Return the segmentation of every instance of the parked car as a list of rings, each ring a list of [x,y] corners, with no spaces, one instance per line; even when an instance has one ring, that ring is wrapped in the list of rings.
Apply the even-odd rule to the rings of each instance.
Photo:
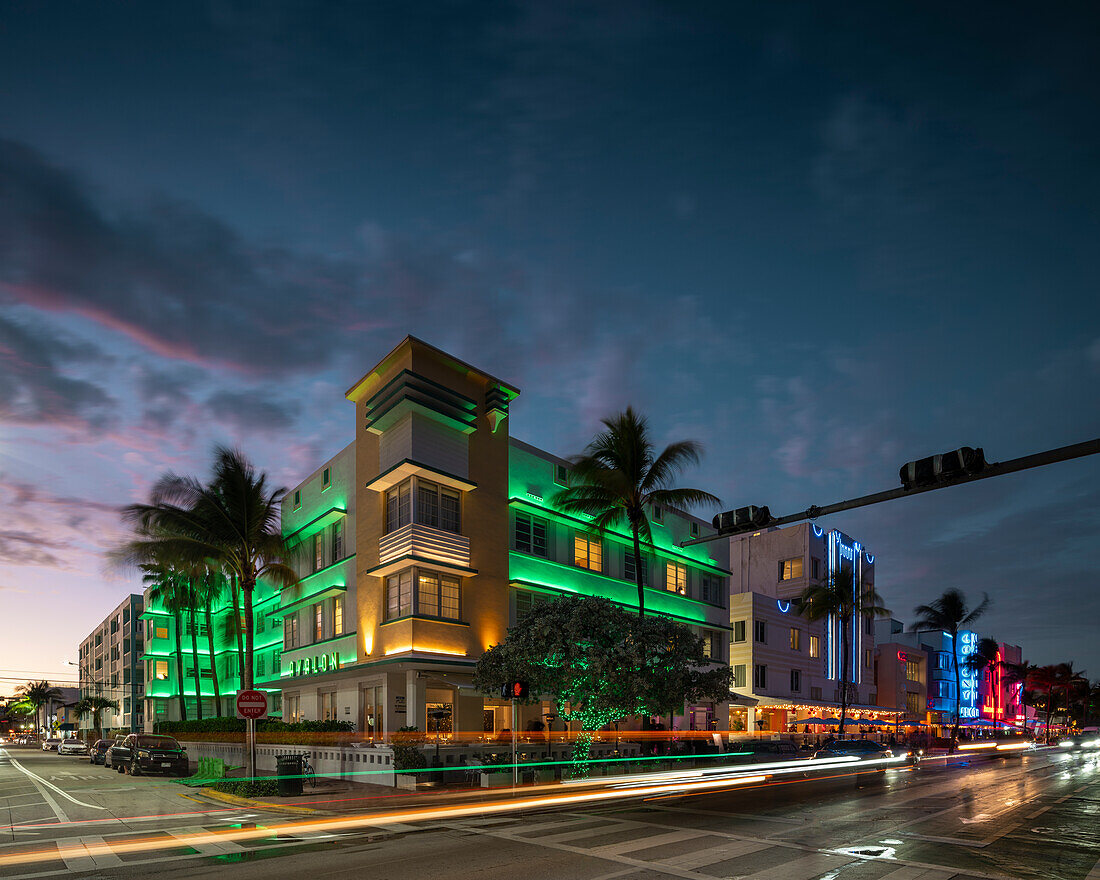
[[[98,739],[92,745],[88,751],[90,764],[105,764],[107,751],[114,742],[114,740],[102,739]]]
[[[61,738],[51,737],[41,742],[41,749],[44,751],[55,751],[56,753],[58,747],[62,741]]]
[[[119,773],[127,772],[135,776],[147,773],[162,773],[169,775],[185,776],[190,773],[186,751],[177,740],[169,736],[145,734],[129,734],[121,744],[116,744],[110,749],[112,767],[117,766]]]
[[[105,752],[104,763],[106,767],[121,771],[118,764],[112,762],[113,750],[116,746],[121,746],[125,738],[123,735],[117,735],[108,745]]]
[[[76,738],[68,738],[61,741],[57,748],[58,753],[62,755],[69,755],[73,754],[84,755],[88,754],[88,745],[83,741]]]
[[[893,752],[887,745],[866,739],[857,740],[839,740],[830,742],[814,753],[813,758],[855,757],[864,760],[869,760],[893,757]]]

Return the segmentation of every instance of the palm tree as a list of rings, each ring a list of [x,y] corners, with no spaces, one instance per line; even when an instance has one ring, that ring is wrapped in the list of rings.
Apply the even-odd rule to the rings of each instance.
[[[177,569],[164,563],[151,562],[140,564],[149,600],[160,605],[173,616],[177,671],[178,697],[180,720],[187,721],[182,637],[183,633],[182,618],[191,598],[191,591],[185,575]]]
[[[984,593],[982,602],[972,609],[967,606],[965,597],[961,591],[952,588],[947,590],[938,598],[929,604],[917,606],[913,611],[919,618],[910,626],[910,631],[940,630],[951,637],[953,664],[956,685],[955,718],[952,734],[952,753],[957,745],[960,723],[961,695],[961,674],[958,653],[958,634],[974,623],[987,609],[990,603],[988,595]]]
[[[16,688],[17,693],[21,694],[25,701],[33,707],[36,727],[40,730],[46,729],[48,722],[48,706],[52,701],[61,697],[60,689],[52,686],[47,680],[30,681]],[[39,709],[43,709],[42,725],[38,727]]]
[[[197,569],[215,564],[240,588],[244,601],[245,640],[243,682],[245,690],[253,685],[253,594],[260,577],[284,588],[298,584],[298,576],[287,562],[290,552],[281,531],[281,502],[286,489],[269,489],[266,475],[257,471],[239,450],[216,447],[212,481],[206,485],[193,478],[167,474],[156,483],[150,504],[135,504],[123,509],[124,518],[134,525],[138,536],[121,548],[121,558],[138,562],[165,555]]]
[[[974,652],[967,657],[963,664],[967,669],[977,674],[987,671],[990,673],[990,692],[993,697],[995,714],[998,707],[999,697],[995,674],[1003,669],[1004,664],[1000,657],[1000,646],[996,639],[983,637],[978,640]]]
[[[628,407],[622,414],[601,421],[605,428],[588,445],[583,453],[571,459],[570,486],[554,494],[551,504],[563,512],[590,517],[601,536],[606,529],[624,524],[629,528],[633,541],[635,579],[638,592],[639,615],[644,617],[645,605],[641,543],[652,546],[652,532],[646,508],[656,506],[685,509],[704,504],[720,504],[719,498],[702,490],[670,487],[677,473],[687,465],[698,463],[702,450],[700,443],[689,440],[674,442],[658,454],[650,437],[647,419]]]
[[[88,696],[83,698],[75,704],[74,709],[78,715],[92,714],[93,730],[95,734],[94,741],[102,738],[102,729],[101,720],[102,712],[109,709],[114,712],[119,712],[119,705],[117,701],[98,696]]]
[[[850,633],[853,620],[857,617],[887,617],[892,613],[882,605],[882,598],[871,584],[861,582],[857,584],[852,567],[845,565],[822,582],[808,586],[796,600],[797,613],[812,622],[830,621],[834,615],[839,619],[841,630],[840,698],[841,708],[839,735],[843,736],[850,691],[849,674]]]
[[[1030,705],[1034,702],[1028,689],[1028,681],[1038,667],[1025,660],[1018,663],[1014,663],[1002,661],[1001,665],[1003,681],[1008,685],[1020,685],[1019,695],[1019,701],[1022,707]],[[1026,710],[1024,710],[1025,721],[1023,725],[1026,729]]]
[[[1055,699],[1055,693],[1060,684],[1060,671],[1057,665],[1049,664],[1044,666],[1033,668],[1027,680],[1027,687],[1033,691],[1044,694],[1044,707],[1046,714],[1046,722],[1045,726],[1046,742],[1050,742],[1050,728],[1053,715]]]
[[[1078,701],[1082,692],[1087,692],[1088,681],[1085,671],[1074,669],[1073,662],[1058,664],[1059,678],[1059,688],[1065,697],[1066,715],[1066,724],[1069,725],[1070,720],[1071,704]]]
[[[203,609],[207,632],[208,649],[211,671],[216,713],[217,717],[222,717],[222,710],[218,672],[216,662],[214,635],[214,626],[211,613],[211,607],[220,597],[223,591],[224,579],[217,569],[206,568],[193,585],[196,595],[196,599]]]

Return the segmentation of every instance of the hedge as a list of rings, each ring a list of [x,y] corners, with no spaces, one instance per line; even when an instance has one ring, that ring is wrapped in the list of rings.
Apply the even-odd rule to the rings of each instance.
[[[269,797],[278,795],[278,783],[274,780],[251,780],[223,778],[214,781],[209,787],[217,791],[241,797]]]

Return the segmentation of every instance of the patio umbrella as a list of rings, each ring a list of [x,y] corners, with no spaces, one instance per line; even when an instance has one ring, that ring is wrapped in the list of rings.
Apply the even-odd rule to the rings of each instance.
[[[816,717],[810,717],[803,719],[795,721],[796,724],[817,725],[828,723],[825,719]]]

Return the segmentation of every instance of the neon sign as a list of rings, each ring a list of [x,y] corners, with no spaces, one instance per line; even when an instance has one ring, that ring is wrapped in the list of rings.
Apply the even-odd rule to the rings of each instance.
[[[335,651],[291,661],[289,676],[298,676],[338,670],[340,666],[339,655],[338,651]]]
[[[979,718],[979,691],[977,671],[967,666],[966,662],[969,657],[976,653],[978,637],[976,633],[968,631],[958,633],[958,659],[961,689],[959,697],[959,718]]]
[[[907,662],[908,658],[907,654],[903,651],[897,651],[897,657],[900,662]]]
[[[782,600],[777,600],[777,605],[780,612],[784,614],[789,612],[791,605],[790,601],[785,602]]]

